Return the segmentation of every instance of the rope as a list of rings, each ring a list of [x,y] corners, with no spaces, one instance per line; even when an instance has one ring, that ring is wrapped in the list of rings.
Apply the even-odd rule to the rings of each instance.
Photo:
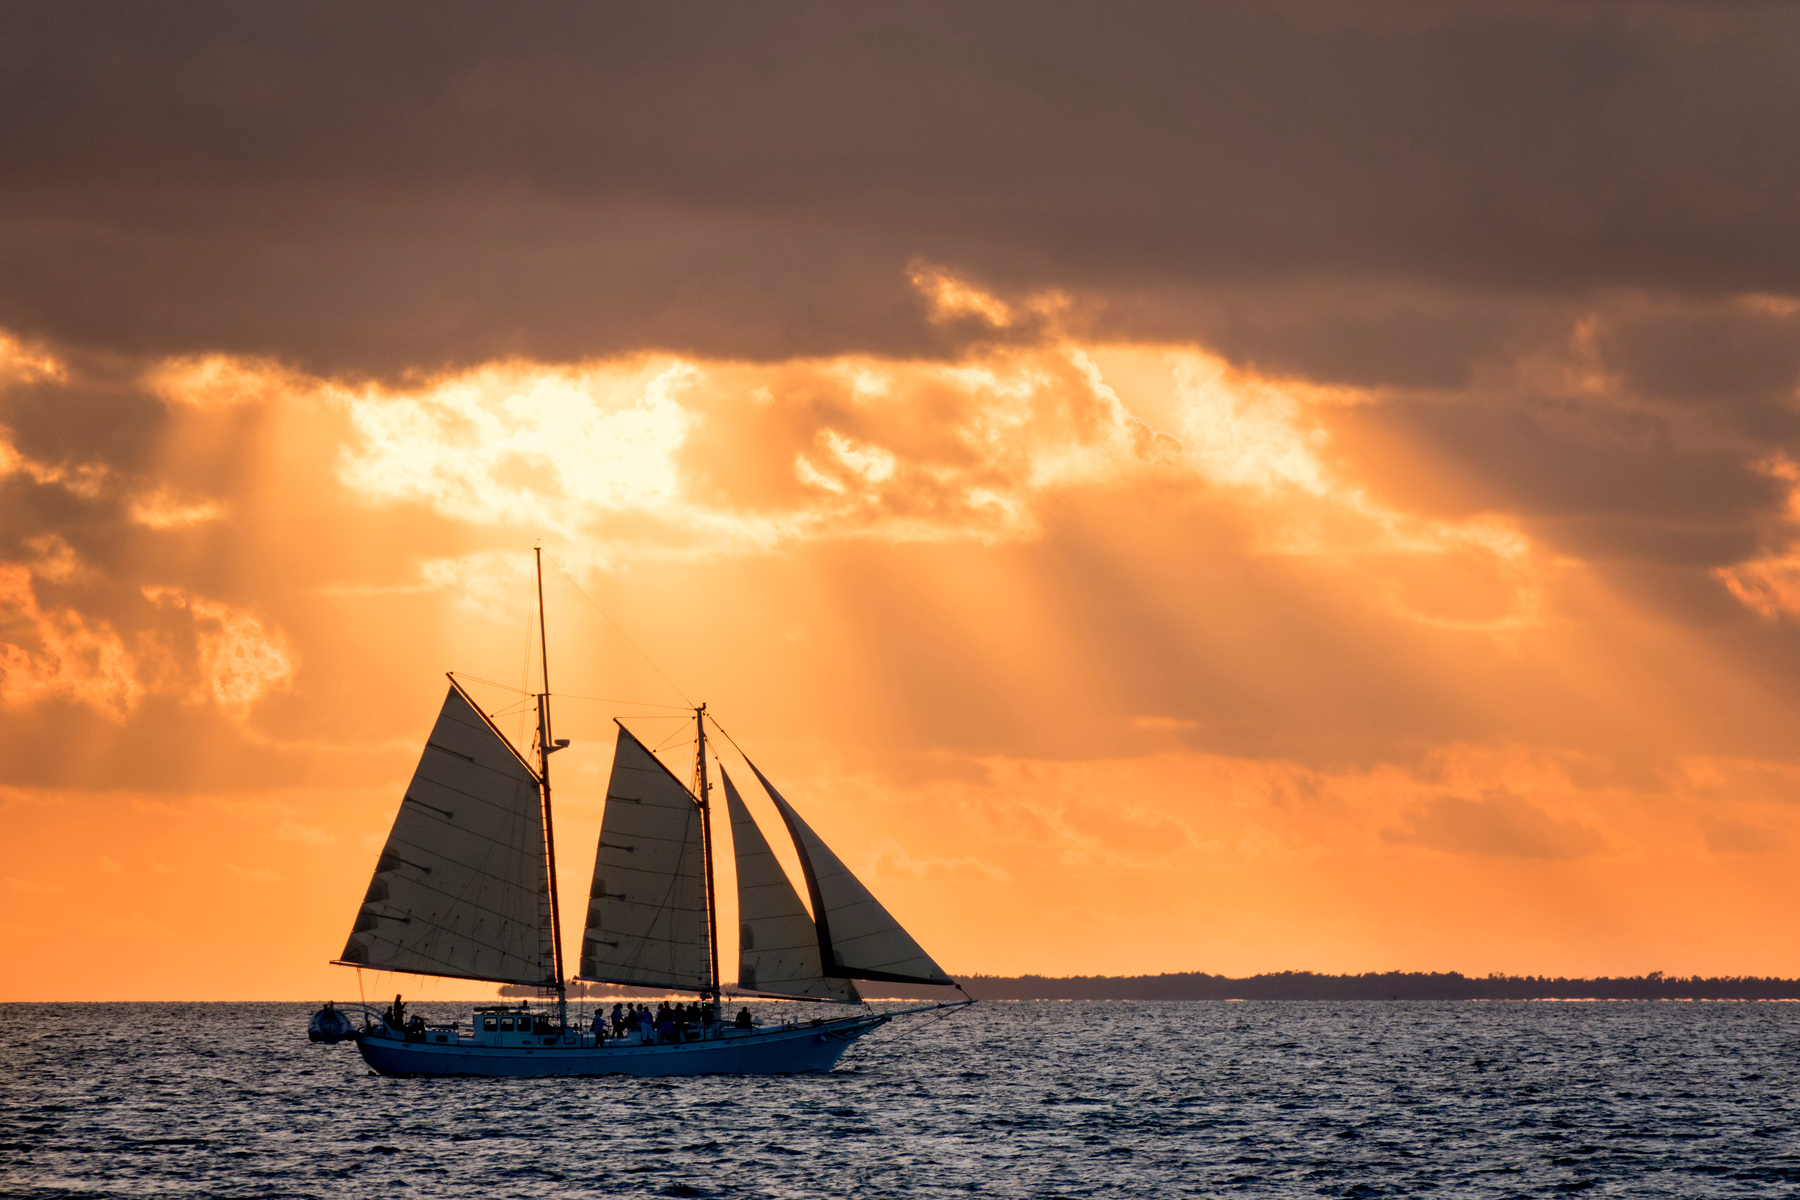
[[[683,699],[689,709],[695,707],[682,689],[673,682],[650,657],[579,585],[563,564],[552,557],[552,562],[567,581],[602,617],[652,669],[666,683]]]
[[[946,1008],[941,1012],[926,1019],[896,1035],[895,1043],[906,1037],[912,1036],[930,1024],[943,1020],[964,1010],[968,1005],[960,1005],[953,1008]],[[958,984],[958,991],[962,990]]]
[[[672,716],[680,715],[684,719],[691,714],[691,709],[656,703],[558,693],[551,693],[554,699],[570,699],[628,706],[658,708],[673,710],[671,713],[654,715],[666,719]],[[647,716],[642,719],[653,719],[655,717]]]
[[[717,720],[710,710],[706,713],[707,719],[711,721],[717,731],[748,761],[748,757],[739,745]]]
[[[524,689],[479,677],[463,672],[450,672],[453,676],[459,679],[466,679],[486,685],[517,693],[524,696],[528,696],[532,694]]]
[[[668,749],[679,749],[694,744],[696,739],[692,739],[672,745],[667,738],[653,749],[652,753],[660,753]],[[669,738],[679,736],[681,731],[679,727]]]

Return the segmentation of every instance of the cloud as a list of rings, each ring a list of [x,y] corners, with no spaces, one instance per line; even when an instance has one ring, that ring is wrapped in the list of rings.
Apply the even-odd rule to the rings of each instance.
[[[31,570],[23,565],[0,563],[0,625],[8,639],[0,644],[0,701],[9,707],[24,707],[52,698],[84,704],[114,720],[124,721],[147,690],[137,677],[134,661],[116,630],[105,620],[91,621],[73,609],[44,609],[36,597]]]
[[[418,501],[464,521],[544,526],[572,534],[567,520],[593,511],[653,509],[671,502],[678,488],[673,457],[688,435],[692,416],[677,399],[697,373],[684,362],[662,362],[582,371],[530,366],[490,368],[449,380],[420,392],[390,397],[371,392],[348,402],[362,448],[344,459],[341,476],[346,485],[375,502]]]
[[[418,588],[446,593],[458,604],[491,617],[506,619],[517,618],[523,605],[529,604],[535,585],[535,575],[531,564],[517,554],[482,551],[455,558],[427,559],[417,565],[422,581]]]
[[[1188,719],[1162,716],[1143,715],[1131,718],[1130,722],[1135,728],[1163,732],[1173,732],[1190,730],[1198,728],[1198,722]]]
[[[160,488],[153,491],[135,496],[130,500],[128,511],[131,522],[156,530],[183,528],[222,519],[225,515],[225,507],[217,501],[184,497],[169,488]]]
[[[1012,882],[1012,877],[1003,870],[973,857],[949,858],[931,856],[915,857],[898,843],[890,840],[875,846],[871,873],[877,877],[884,875],[914,879],[953,879],[964,876],[977,876],[1001,883]]]
[[[1706,847],[1715,854],[1730,855],[1768,854],[1781,850],[1787,843],[1787,839],[1781,832],[1762,826],[1726,819],[1709,817],[1702,820],[1701,826]]]
[[[24,546],[34,552],[34,557],[27,565],[32,575],[39,579],[55,584],[65,584],[81,580],[90,575],[91,571],[64,537],[54,533],[47,533],[24,539]]]
[[[324,688],[351,669],[348,636],[398,647],[445,634],[471,614],[513,624],[531,590],[517,547],[537,538],[596,596],[638,570],[632,591],[657,596],[675,571],[702,572],[737,603],[793,614],[770,636],[791,644],[801,630],[868,673],[868,720],[884,688],[918,734],[960,749],[1038,750],[1049,738],[1079,738],[1083,755],[1145,748],[1128,713],[1184,722],[1165,743],[1318,761],[1370,736],[1386,755],[1408,739],[1550,738],[1551,712],[1573,720],[1588,709],[1567,679],[1545,680],[1576,629],[1602,629],[1575,657],[1621,663],[1667,635],[1568,541],[1565,521],[1592,509],[1517,474],[1504,436],[1506,396],[1539,388],[1561,475],[1600,474],[1642,417],[1657,455],[1706,462],[1720,522],[1780,521],[1781,486],[1746,465],[1755,444],[1697,412],[1623,393],[1608,331],[1642,311],[1627,305],[1575,323],[1467,392],[1435,393],[1321,383],[1233,362],[1201,344],[1089,341],[1079,291],[1060,307],[938,267],[923,287],[953,286],[959,312],[1006,314],[1006,338],[971,339],[949,359],[851,355],[758,362],[653,352],[561,363],[524,359],[385,377],[322,374],[265,359],[217,354],[100,370],[84,357],[64,377],[0,396],[33,461],[94,461],[109,482],[91,497],[15,474],[22,541],[66,528],[96,576],[53,593],[37,578],[42,607],[110,624],[149,695],[187,697],[237,721],[277,691],[320,727],[256,735],[267,750],[356,739],[294,689],[301,657]],[[144,436],[86,445],[55,413],[103,392],[155,414]],[[1659,492],[1634,511],[1631,490],[1603,480],[1611,517],[1646,528],[1690,518]],[[1675,570],[1729,621],[1732,593],[1700,564],[1674,561]],[[824,589],[806,600],[755,580],[778,564]],[[1031,717],[1006,715],[998,679],[1029,680]],[[428,665],[468,667],[479,641],[462,635]],[[25,546],[11,556],[50,571],[51,557]],[[1512,681],[1477,697],[1474,678]],[[1446,461],[1455,481],[1439,491],[1435,467]]]
[[[264,405],[317,384],[275,359],[215,354],[195,356],[170,356],[156,360],[141,380],[149,391],[169,404],[201,410],[223,410]]]
[[[275,828],[274,835],[278,840],[300,843],[307,845],[322,846],[334,844],[338,839],[327,831],[316,827],[303,825],[291,819],[285,819]]]
[[[1800,295],[1794,218],[1777,199],[1796,190],[1781,112],[1800,21],[1782,5],[1633,5],[1583,0],[1557,5],[1146,4],[1118,14],[1060,2],[1017,13],[927,4],[889,11],[807,3],[755,13],[720,4],[691,24],[654,9],[624,15],[566,2],[537,6],[528,20],[476,13],[424,43],[416,35],[432,10],[415,2],[358,15],[351,44],[318,40],[284,11],[205,3],[179,12],[128,4],[117,21],[88,22],[79,4],[5,36],[19,70],[7,84],[16,141],[0,243],[0,321],[63,341],[157,355],[227,352],[305,362],[328,373],[525,357],[567,361],[658,347],[700,357],[913,356],[1018,328],[1023,306],[993,289],[966,293],[925,263],[961,262],[1034,295],[1060,289],[1110,297],[1112,319],[1144,333],[1181,302],[1140,303],[1185,291],[1191,308],[1228,307],[1229,346],[1377,362],[1390,373],[1444,351],[1410,336],[1432,327],[1467,345],[1542,310],[1541,299],[1607,289]],[[1368,302],[1373,287],[1433,289],[1459,297],[1420,324]],[[1278,318],[1254,322],[1229,298],[1262,288],[1283,293]],[[1499,323],[1474,314],[1500,299]],[[922,303],[902,275],[928,282]]]
[[[130,647],[112,619],[88,615],[75,607],[48,607],[39,599],[39,586],[92,591],[109,583],[59,535],[47,534],[25,540],[37,557],[26,563],[0,561],[0,703],[17,711],[55,698],[85,706],[114,722],[126,722],[148,695],[187,693],[186,666],[172,652],[149,607],[130,612],[139,624]],[[241,719],[266,692],[287,686],[299,660],[286,639],[247,611],[176,588],[150,584],[140,590],[151,607],[184,611],[191,616],[195,648],[193,661],[206,696]]]
[[[66,380],[68,373],[67,365],[42,348],[28,345],[13,334],[0,332],[0,382],[10,383]]]
[[[8,431],[0,426],[0,478],[15,474],[23,475],[41,486],[57,486],[80,497],[93,498],[101,494],[108,480],[108,470],[102,465],[90,462],[73,465],[48,463],[22,454],[8,440]]]
[[[1042,513],[1072,491],[1200,482],[1247,509],[1263,505],[1261,552],[1339,561],[1421,622],[1497,633],[1538,620],[1542,566],[1528,538],[1496,513],[1433,521],[1387,505],[1330,459],[1333,413],[1375,402],[1370,393],[1247,372],[1193,346],[1088,346],[1060,327],[1060,309],[1039,302],[1041,321],[1016,343],[980,349],[951,364],[865,357],[756,364],[656,356],[565,366],[518,360],[416,382],[354,384],[219,357],[151,373],[169,403],[206,411],[218,390],[296,412],[342,411],[354,436],[338,457],[337,481],[366,506],[415,506],[468,526],[552,532],[579,567],[767,552],[786,544],[833,540],[1021,542],[1043,537]],[[469,598],[495,578],[488,551],[421,564],[424,586],[450,588]],[[1482,599],[1426,591],[1408,580],[1459,561]],[[1016,307],[957,280],[956,304],[1011,314]],[[210,509],[168,501],[168,521],[203,518]],[[940,268],[920,286],[951,287],[951,276]]]
[[[1754,467],[1787,489],[1785,520],[1782,524],[1785,543],[1733,565],[1714,567],[1711,573],[1743,605],[1769,621],[1800,614],[1800,468],[1784,453],[1778,452],[1756,462]]]
[[[1445,795],[1426,802],[1409,812],[1402,827],[1381,829],[1381,839],[1391,845],[1415,845],[1453,854],[1555,860],[1581,858],[1602,850],[1606,840],[1596,831],[1571,820],[1557,818],[1520,797],[1496,793],[1477,799]]]
[[[257,884],[268,884],[281,882],[281,876],[267,868],[247,868],[234,864],[227,864],[227,869],[234,878],[245,882]]]
[[[250,612],[179,589],[152,585],[143,588],[144,597],[155,605],[187,610],[193,617],[197,633],[199,668],[209,695],[221,708],[243,717],[254,703],[270,692],[289,687],[299,662],[298,654],[279,631],[271,629]]]

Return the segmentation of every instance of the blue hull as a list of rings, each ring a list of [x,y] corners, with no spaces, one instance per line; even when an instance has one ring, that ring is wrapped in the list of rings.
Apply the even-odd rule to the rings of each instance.
[[[384,1075],[514,1077],[615,1075],[650,1076],[721,1074],[771,1075],[829,1071],[853,1041],[890,1019],[884,1014],[792,1028],[750,1032],[677,1045],[641,1045],[616,1042],[598,1046],[483,1046],[464,1041],[447,1044],[411,1042],[377,1033],[359,1032],[356,1039],[363,1057],[373,1069]]]

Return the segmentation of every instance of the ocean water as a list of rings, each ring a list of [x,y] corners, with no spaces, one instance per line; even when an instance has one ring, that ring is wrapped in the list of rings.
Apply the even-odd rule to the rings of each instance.
[[[370,1075],[353,1045],[315,1046],[304,1039],[312,1004],[96,1004],[0,1006],[0,1193],[10,1197],[340,1196],[549,1197],[582,1196],[1415,1196],[1800,1196],[1800,1004],[1402,1003],[987,1003],[945,1019],[898,1021],[854,1046],[832,1074],[788,1078],[401,1080]],[[466,1007],[419,1004],[430,1019],[467,1019]]]

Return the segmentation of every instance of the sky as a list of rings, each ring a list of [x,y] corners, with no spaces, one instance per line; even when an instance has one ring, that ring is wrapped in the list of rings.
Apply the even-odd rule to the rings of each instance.
[[[1800,975],[1800,751],[1800,158],[1800,12],[1757,3],[1387,3],[611,6],[22,4],[0,22],[0,816],[0,999],[324,999],[358,987],[336,957],[452,670],[513,736],[529,741],[517,690],[535,687],[533,547],[541,543],[556,731],[574,743],[554,760],[561,897],[572,915],[585,901],[617,717],[690,774],[682,707],[701,702],[946,970],[960,974],[1425,970]],[[379,977],[370,994],[475,995],[475,985]],[[728,965],[735,904],[721,863]]]

